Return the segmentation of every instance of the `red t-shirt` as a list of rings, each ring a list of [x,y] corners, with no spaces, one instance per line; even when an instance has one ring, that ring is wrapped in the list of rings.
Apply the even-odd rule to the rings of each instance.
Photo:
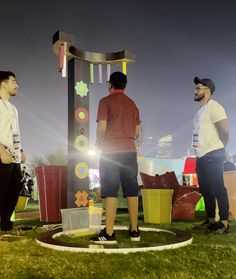
[[[99,105],[97,117],[97,121],[103,120],[107,121],[107,127],[102,145],[102,152],[106,153],[121,152],[137,152],[135,140],[136,132],[136,126],[140,124],[139,110],[133,100],[132,100],[127,96],[123,93],[114,93],[110,95],[101,99]]]

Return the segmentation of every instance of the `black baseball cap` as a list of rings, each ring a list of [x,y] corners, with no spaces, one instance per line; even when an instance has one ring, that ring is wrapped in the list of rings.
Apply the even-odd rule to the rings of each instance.
[[[213,94],[213,93],[215,90],[215,86],[214,82],[210,79],[207,78],[201,79],[197,77],[194,78],[194,83],[197,84],[199,83],[202,84],[210,89],[211,94]]]

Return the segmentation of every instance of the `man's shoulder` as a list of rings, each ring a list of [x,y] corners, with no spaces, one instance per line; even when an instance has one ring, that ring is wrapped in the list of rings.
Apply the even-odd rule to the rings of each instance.
[[[136,109],[137,110],[139,110],[135,102],[131,98],[124,94],[123,94],[115,93],[117,94],[112,94],[104,97],[100,99],[100,103],[99,101],[100,106],[109,106],[113,104],[125,104],[129,106],[130,108],[132,107]]]
[[[130,97],[126,95],[124,96],[127,97],[129,100],[135,104],[135,101]]]
[[[0,109],[1,111],[5,111],[6,109],[4,102],[0,97]]]
[[[8,100],[3,100],[1,97],[0,99],[0,105],[6,107],[7,106],[11,106],[15,108],[16,110],[16,107],[13,103]]]
[[[121,96],[127,100],[127,102],[129,102],[135,106],[137,107],[137,106],[134,100],[130,97],[125,94],[121,94],[123,95]]]
[[[106,96],[100,99],[100,102],[105,102],[103,101],[109,100],[110,95]]]
[[[223,108],[223,106],[217,101],[213,99],[212,99],[208,102],[210,106],[211,107],[215,107],[218,108],[216,107]]]
[[[227,116],[224,107],[218,102],[214,100],[210,100],[208,106],[208,112],[210,115],[210,116],[214,123],[224,119],[227,119]]]
[[[114,93],[116,94],[111,94],[100,99],[101,103],[103,101],[112,101],[118,99],[116,98],[121,98],[131,102],[135,104],[134,100],[133,100],[128,96],[126,94]]]

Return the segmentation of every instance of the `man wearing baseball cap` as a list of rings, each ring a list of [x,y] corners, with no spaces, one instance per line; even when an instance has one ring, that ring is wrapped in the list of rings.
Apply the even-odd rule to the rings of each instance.
[[[227,191],[224,184],[223,173],[223,163],[225,159],[225,147],[229,139],[229,131],[227,117],[224,108],[219,103],[212,99],[212,95],[216,89],[214,83],[211,79],[205,78],[201,79],[195,76],[194,81],[196,86],[194,92],[194,101],[199,102],[200,104],[200,108],[196,114],[193,123],[194,129],[193,131],[192,146],[195,150],[197,158],[196,169],[200,190],[204,198],[207,217],[207,220],[203,223],[193,228],[196,229],[204,229],[208,232],[213,232],[221,234],[225,234],[229,233],[228,217],[229,211],[229,204]],[[216,200],[219,208],[220,222],[215,222]]]

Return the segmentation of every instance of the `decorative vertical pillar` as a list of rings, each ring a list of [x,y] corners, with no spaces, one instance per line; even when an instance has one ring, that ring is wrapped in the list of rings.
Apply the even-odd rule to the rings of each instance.
[[[89,138],[89,94],[90,72],[90,62],[72,58],[68,64],[68,98],[68,207],[73,207],[75,202],[76,202],[77,207],[88,205],[88,200],[84,191],[88,192],[89,186],[89,164],[88,160]],[[75,195],[77,196],[75,201]]]
[[[59,71],[62,72],[62,76],[65,77],[68,69],[68,196],[67,206],[70,207],[82,207],[88,206],[89,180],[89,159],[88,155],[89,145],[89,84],[94,82],[94,64],[98,65],[98,80],[101,85],[102,81],[102,65],[107,65],[107,79],[109,79],[112,64],[117,64],[122,63],[122,71],[126,74],[126,64],[129,63],[134,62],[134,55],[126,50],[108,53],[86,52],[74,47],[74,35],[57,31],[53,37],[53,50],[59,57]],[[65,63],[68,63],[68,67],[66,67]]]

